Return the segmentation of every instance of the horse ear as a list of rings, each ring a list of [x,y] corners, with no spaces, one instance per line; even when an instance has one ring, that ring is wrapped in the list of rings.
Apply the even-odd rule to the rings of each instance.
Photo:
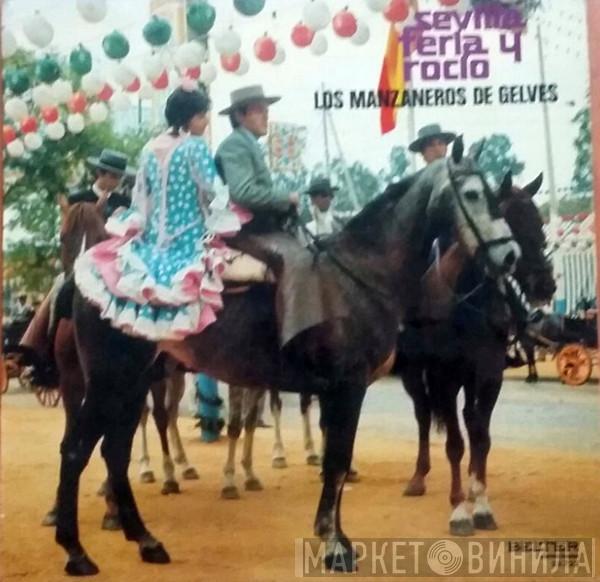
[[[540,189],[543,182],[543,172],[529,184],[522,189],[532,197],[536,195]]]
[[[512,194],[513,186],[512,175],[512,171],[509,170],[504,177],[500,186],[499,196],[501,200],[505,200]]]
[[[459,164],[462,161],[464,153],[464,143],[462,135],[459,135],[454,141],[452,151],[452,158],[455,164]]]

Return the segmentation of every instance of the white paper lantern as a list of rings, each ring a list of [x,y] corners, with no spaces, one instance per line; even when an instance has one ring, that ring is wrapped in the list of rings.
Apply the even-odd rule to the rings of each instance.
[[[217,75],[217,69],[213,63],[207,62],[201,65],[201,69],[200,80],[207,85],[212,83],[216,79]]]
[[[175,65],[182,71],[188,68],[193,68],[199,66],[204,62],[205,56],[205,50],[198,42],[188,42],[178,47],[175,53],[174,60]]]
[[[240,64],[238,68],[235,72],[236,75],[241,76],[245,75],[249,70],[249,63],[248,59],[244,56],[242,55],[240,60]]]
[[[383,12],[386,8],[388,5],[390,0],[366,0],[368,7],[372,10],[376,12]]]
[[[241,47],[241,40],[239,35],[232,29],[228,29],[215,36],[214,41],[216,51],[221,55],[226,56],[230,56],[238,52]]]
[[[53,95],[55,99],[59,103],[67,103],[71,97],[73,93],[73,88],[71,82],[64,79],[59,79],[53,83],[52,88]]]
[[[32,132],[25,135],[23,139],[25,147],[30,151],[34,151],[40,148],[43,144],[43,140],[40,134],[36,132]]]
[[[77,9],[82,17],[88,22],[95,23],[102,21],[105,17],[107,13],[107,9],[106,0],[77,0]]]
[[[136,73],[127,65],[123,63],[116,63],[113,67],[112,71],[112,75],[114,79],[120,86],[124,87],[128,87],[136,78]]]
[[[18,46],[15,37],[12,32],[6,29],[2,29],[2,58],[10,58],[17,50]]]
[[[108,117],[108,108],[105,103],[101,102],[91,104],[88,112],[91,123],[100,123],[105,121]]]
[[[110,102],[111,109],[116,112],[128,110],[131,106],[131,102],[128,95],[122,92],[115,92],[115,94],[111,97]]]
[[[274,58],[271,62],[276,65],[280,65],[284,62],[286,58],[286,54],[285,50],[281,45],[277,44],[276,47],[276,53]]]
[[[105,82],[97,72],[91,70],[91,72],[83,76],[81,82],[81,87],[84,92],[88,95],[96,95],[104,86]]]
[[[28,116],[28,109],[27,105],[24,100],[18,97],[12,97],[6,101],[5,106],[5,114],[11,119],[15,121],[20,121],[24,118]]]
[[[19,137],[11,142],[6,146],[7,152],[11,157],[19,157],[23,156],[25,152],[25,148],[23,142]]]
[[[74,134],[80,133],[84,130],[85,126],[85,121],[83,115],[79,113],[70,114],[67,119],[67,127],[69,131]]]
[[[158,78],[164,70],[164,66],[162,61],[161,54],[155,54],[149,55],[143,59],[143,70],[146,77],[151,82]]]
[[[146,83],[142,83],[138,93],[138,97],[141,99],[152,99],[154,95],[154,90],[152,86],[150,84]]]
[[[323,32],[319,32],[315,34],[310,46],[311,53],[317,56],[324,54],[327,50],[328,46],[328,42],[326,37]]]
[[[26,18],[23,25],[23,31],[28,40],[37,47],[44,48],[48,46],[52,41],[54,34],[53,27],[37,10],[34,14]]]
[[[51,86],[44,84],[40,84],[32,89],[32,99],[35,105],[41,108],[47,106],[56,105],[58,101]]]
[[[51,123],[46,126],[46,136],[52,140],[57,141],[63,138],[66,132],[65,127],[63,123],[56,121],[58,122]]]
[[[352,43],[357,46],[363,45],[367,43],[370,37],[370,31],[368,26],[363,20],[359,20],[357,24],[357,29],[354,35],[350,39]]]
[[[308,0],[304,6],[303,11],[303,23],[314,31],[324,30],[329,24],[331,20],[331,13],[326,3],[322,0]]]

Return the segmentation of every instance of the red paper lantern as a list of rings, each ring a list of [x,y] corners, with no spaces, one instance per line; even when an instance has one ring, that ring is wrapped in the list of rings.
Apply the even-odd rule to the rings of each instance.
[[[273,39],[265,34],[265,35],[257,39],[254,45],[254,51],[256,56],[259,60],[264,62],[268,62],[272,61],[275,57],[276,53],[276,45]]]
[[[68,102],[68,108],[71,113],[83,113],[87,105],[87,101],[86,97],[84,93],[79,91],[72,95]]]
[[[309,46],[312,42],[314,36],[314,32],[307,26],[299,22],[292,30],[291,39],[293,43],[297,46],[301,48]]]
[[[28,116],[21,121],[20,126],[21,131],[23,134],[35,132],[38,128],[38,124],[36,119],[32,116]]]
[[[192,67],[194,68],[189,68],[185,70],[185,76],[191,79],[196,80],[200,78],[201,71],[201,67]]]
[[[459,0],[439,0],[440,4],[446,7],[450,7],[455,6],[461,1]]]
[[[124,89],[128,92],[136,92],[140,89],[141,85],[141,83],[139,77],[137,77]]]
[[[46,123],[53,123],[59,120],[59,111],[57,107],[53,106],[46,106],[41,109],[41,116]]]
[[[169,83],[169,79],[168,74],[166,70],[162,70],[164,71],[152,82],[153,87],[160,90],[167,88]]]
[[[222,68],[227,71],[232,72],[237,71],[240,65],[241,61],[241,57],[240,53],[235,53],[229,56],[221,55],[220,59]]]
[[[6,144],[10,143],[16,139],[17,135],[15,129],[10,125],[4,125],[3,128],[3,139],[5,144]]]
[[[103,87],[97,94],[98,99],[102,101],[108,101],[112,96],[114,92],[111,86],[107,83],[105,83]]]
[[[349,38],[355,34],[357,29],[357,22],[355,16],[347,10],[343,10],[333,17],[333,27],[337,35],[344,38]]]
[[[407,0],[391,0],[383,14],[386,19],[391,22],[400,22],[405,20],[408,18],[410,10]],[[444,3],[444,0],[441,0],[442,4],[449,6],[454,5],[452,4]],[[450,0],[455,4],[457,0]],[[449,0],[446,0],[447,3]]]

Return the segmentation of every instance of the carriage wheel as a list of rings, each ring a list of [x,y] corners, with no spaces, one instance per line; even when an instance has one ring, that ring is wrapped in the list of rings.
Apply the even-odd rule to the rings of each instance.
[[[35,393],[38,400],[42,406],[47,407],[56,407],[59,402],[61,397],[60,392],[58,388],[53,388],[41,387],[37,386],[39,387],[35,387]]]
[[[8,390],[9,384],[9,374],[7,369],[7,365],[4,360],[4,357],[0,355],[0,393],[3,394]]]
[[[557,368],[560,379],[569,386],[580,386],[586,383],[590,379],[592,371],[592,358],[587,348],[579,344],[566,344],[557,355]]]

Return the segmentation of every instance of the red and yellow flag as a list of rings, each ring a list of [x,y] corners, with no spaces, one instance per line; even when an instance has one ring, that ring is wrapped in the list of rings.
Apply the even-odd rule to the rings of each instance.
[[[381,70],[378,90],[385,93],[393,90],[402,92],[404,88],[403,44],[399,40],[398,33],[393,24],[391,24],[389,31],[386,51],[384,57]],[[396,125],[397,108],[390,104],[390,107],[381,107],[380,112],[380,123],[381,133],[384,134],[394,129]]]

